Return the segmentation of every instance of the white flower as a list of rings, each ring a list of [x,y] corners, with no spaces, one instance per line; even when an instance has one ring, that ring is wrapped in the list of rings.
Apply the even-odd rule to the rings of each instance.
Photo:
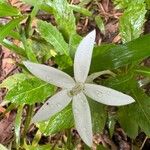
[[[49,99],[45,103],[35,115],[32,120],[32,123],[41,121],[49,119],[52,116],[63,109],[72,101],[72,105],[75,122],[75,126],[79,134],[83,140],[88,146],[92,147],[92,137],[93,135],[92,130],[91,115],[89,105],[86,96],[90,97],[94,100],[107,105],[115,106],[119,106],[129,104],[134,102],[133,98],[118,91],[100,85],[85,83],[88,75],[91,62],[93,48],[96,34],[94,30],[85,37],[83,39],[79,45],[75,54],[74,65],[74,76],[75,80],[66,73],[54,68],[45,65],[37,64],[26,61],[24,64],[30,72],[39,78],[58,87],[60,87],[63,89],[57,93]]]

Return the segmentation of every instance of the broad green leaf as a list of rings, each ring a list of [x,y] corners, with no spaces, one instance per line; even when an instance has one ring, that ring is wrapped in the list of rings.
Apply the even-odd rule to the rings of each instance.
[[[45,100],[54,93],[54,86],[51,85],[34,77],[30,76],[32,77],[29,77],[25,80],[21,82],[17,83],[17,85],[12,88],[8,92],[6,96],[5,95],[5,100],[18,104],[33,104],[37,102],[43,102]]]
[[[149,128],[150,124],[150,107],[149,109],[150,103],[150,98],[140,89],[136,87],[135,88],[131,90],[133,96],[136,101],[137,102],[133,104],[128,106],[125,106],[119,109],[118,116],[118,118],[122,126],[123,128],[124,126],[125,131],[130,137],[135,138],[137,136],[138,132],[138,127],[140,127],[141,131],[145,132],[148,136],[150,136],[150,132]],[[125,122],[126,119],[126,124]]]
[[[38,21],[38,29],[42,37],[43,38],[48,42],[53,45],[56,51],[61,53],[62,54],[68,54],[69,52],[69,47],[67,43],[65,41],[63,37],[57,28],[55,27],[50,23],[49,23],[42,21]]]
[[[134,80],[135,78],[133,70],[130,72],[127,73],[129,74],[120,73],[120,74],[103,81],[102,83],[103,85],[119,91],[124,92],[128,94],[129,94],[131,88],[134,88],[135,80]]]
[[[10,90],[15,87],[19,84],[29,78],[28,77],[28,76],[22,73],[17,73],[15,74],[11,76],[10,76],[4,80],[3,81],[0,85],[0,88],[8,88],[6,89]]]
[[[105,106],[89,98],[88,99],[89,102],[91,113],[92,118],[91,116],[93,127],[93,131],[94,133],[98,133],[98,132],[102,133],[105,125],[106,121],[107,114],[106,113]]]
[[[44,135],[48,135],[56,133],[66,129],[70,128],[74,126],[74,122],[73,117],[71,105],[68,106],[63,110],[52,117],[51,116],[50,120],[44,122],[38,123],[38,126],[40,130]]]
[[[123,14],[120,18],[120,25],[119,23],[120,28],[120,32],[122,39],[123,43],[125,43],[137,38],[138,38],[143,31],[142,30],[143,25],[145,21],[146,7],[145,3],[141,2],[143,3],[136,3],[136,6],[135,3],[131,3],[129,7],[125,10]]]
[[[105,32],[105,28],[104,23],[102,19],[98,14],[95,18],[96,25],[97,25],[100,31],[104,34]]]
[[[0,145],[0,150],[9,150],[1,144]]]
[[[69,6],[76,12],[80,13],[86,16],[90,16],[88,17],[92,16],[92,13],[87,9],[83,7],[81,7],[78,5],[74,5],[70,4]]]
[[[42,61],[40,62],[45,62],[50,58],[52,57],[51,50],[53,50],[53,46],[49,43],[46,41],[42,39],[38,38],[39,39],[33,39],[30,41],[32,46],[32,48],[34,52],[38,58],[38,60]]]
[[[127,134],[128,136],[134,139],[135,139],[138,134],[139,127],[138,126],[137,120],[135,121],[136,120],[132,118],[136,116],[132,116],[135,115],[139,115],[134,113],[136,112],[134,111],[138,111],[132,108],[134,107],[127,106],[125,107],[123,107],[119,109],[118,118],[119,122],[121,125],[121,126]],[[137,109],[139,109],[138,107]]]
[[[138,62],[149,56],[150,56],[150,50],[147,45],[149,45],[150,41],[150,35],[146,35],[139,38],[125,44],[121,45],[112,45],[114,44],[102,45],[94,48],[93,55],[91,66],[91,72],[97,72],[103,70],[110,69],[114,69],[130,64],[134,62]]]
[[[74,16],[72,8],[70,7],[67,1],[68,0],[53,0],[53,4],[52,6],[54,10],[54,15],[59,28],[65,36],[66,38],[70,37],[71,34],[76,33],[75,17]]]
[[[55,58],[55,62],[58,66],[60,69],[64,69],[68,67],[73,65],[72,58],[71,60],[70,56],[64,55],[56,55]]]
[[[2,42],[5,37],[8,36],[11,31],[26,17],[20,17],[12,20],[4,26],[1,28],[0,33],[0,42]]]
[[[21,15],[21,14],[18,9],[14,7],[9,4],[5,3],[1,3],[0,1],[0,17],[12,16],[16,16]]]

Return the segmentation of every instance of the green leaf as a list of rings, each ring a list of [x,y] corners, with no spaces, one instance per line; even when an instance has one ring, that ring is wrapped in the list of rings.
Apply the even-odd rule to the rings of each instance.
[[[80,0],[80,4],[79,5],[83,7],[84,6],[91,2],[93,0]]]
[[[138,4],[136,5],[141,4],[145,2],[145,0],[113,0],[113,2],[116,6],[116,7],[120,9],[124,9],[128,7],[130,7],[130,5],[136,4]]]
[[[19,33],[15,31],[11,31],[8,36],[9,36],[15,39],[20,40],[21,38],[20,39],[20,34]],[[0,23],[0,31],[3,27],[4,28],[5,25],[1,25]]]
[[[71,105],[68,106],[60,112],[55,115],[54,116],[50,118],[51,119],[45,122],[38,123],[38,126],[40,130],[44,135],[48,135],[56,133],[69,128],[73,127],[74,123],[72,111]]]
[[[5,3],[1,3],[0,1],[0,17],[13,16],[17,16],[21,14],[18,9],[14,7],[9,4]]]
[[[102,146],[104,145],[98,145],[97,148],[97,150],[106,150],[108,149]]]
[[[72,8],[70,7],[68,2],[66,1],[68,0],[53,0],[55,1],[48,0],[45,2],[41,3],[41,1],[39,0],[38,2],[35,0],[22,0],[29,4],[35,6],[39,5],[38,7],[43,10],[49,13],[54,15],[55,18],[59,28],[67,40],[68,38],[72,33],[76,33],[76,28],[75,19]]]
[[[55,87],[51,85],[34,77],[30,76],[32,77],[29,77],[25,80],[21,82],[18,82],[17,85],[10,89],[5,97],[6,100],[10,102],[12,102],[18,104],[33,104],[37,102],[43,102],[47,97],[51,96],[54,92]]]
[[[75,19],[72,8],[69,5],[67,1],[68,0],[53,0],[53,4],[52,6],[54,10],[54,15],[57,23],[59,27],[59,28],[65,36],[66,38],[70,37],[71,34],[76,33],[76,28]]]
[[[9,150],[1,144],[0,145],[0,150]]]
[[[4,80],[3,81],[0,85],[0,88],[8,88],[6,89],[10,90],[19,84],[29,78],[28,77],[28,76],[22,73],[17,73],[15,74],[11,76],[10,76]]]
[[[94,133],[98,133],[98,132],[102,133],[105,125],[106,121],[107,114],[106,113],[105,106],[89,98],[88,99],[90,107],[92,120],[93,130]]]
[[[99,47],[94,48],[92,61],[91,66],[91,72],[97,72],[103,70],[111,69],[115,69],[126,65],[128,64],[132,64],[134,62],[138,62],[149,56],[150,56],[150,50],[147,45],[149,45],[150,41],[150,35],[146,35],[139,38],[125,44],[121,45],[115,45],[111,44],[98,46]]]
[[[71,60],[70,56],[64,55],[56,55],[55,58],[55,62],[59,67],[60,69],[64,69],[68,67],[73,65],[72,58]]]
[[[20,17],[12,20],[4,26],[1,28],[0,33],[0,42],[2,42],[5,37],[8,36],[11,31],[26,17]]]
[[[123,14],[120,18],[120,31],[123,43],[125,43],[137,38],[138,38],[143,31],[142,30],[143,25],[145,21],[146,7],[145,3],[141,2],[143,3],[136,3],[136,6],[135,3],[131,3],[129,7],[125,10]]]
[[[135,138],[137,135],[138,131],[138,127],[149,136],[150,136],[150,132],[149,128],[150,124],[150,105],[150,98],[140,89],[136,87],[135,88],[131,90],[133,96],[136,101],[134,104],[120,108],[118,114],[118,118],[122,126],[130,137]],[[125,121],[126,119],[126,123]]]
[[[35,54],[32,48],[32,44],[30,40],[26,39],[24,39],[24,43],[23,41],[25,49],[27,57],[30,61],[37,63],[38,62]]]
[[[150,0],[145,0],[148,10],[150,9]]]
[[[38,60],[42,61],[40,62],[45,62],[50,58],[52,57],[51,50],[53,50],[53,46],[51,44],[44,40],[40,38],[36,39],[33,39],[30,41],[32,46],[32,48],[34,52],[38,58]]]
[[[42,1],[41,3],[41,0],[21,0],[24,2],[35,7],[39,6],[38,7],[39,9],[47,12],[48,13],[53,14],[53,10],[52,5],[51,7],[52,2],[48,0],[47,3]]]
[[[70,54],[73,59],[77,48],[79,44],[82,39],[82,37],[80,35],[76,34],[72,34],[70,37],[69,45],[70,53]]]
[[[45,22],[43,21],[39,21],[38,24],[38,29],[40,33],[42,38],[43,38],[48,42],[53,45],[57,52],[60,52],[62,54],[68,54],[69,52],[69,47],[67,43],[65,41],[63,37],[57,28],[55,27],[50,23]]]
[[[141,66],[136,69],[135,70],[138,74],[143,75],[150,77],[150,68],[149,67]]]
[[[27,150],[49,150],[53,147],[52,146],[48,144],[46,145],[39,146],[39,145],[35,147],[35,146],[30,145],[26,145],[25,148]],[[56,150],[58,150],[57,148]]]
[[[97,25],[100,31],[104,34],[105,34],[105,28],[104,23],[102,19],[98,14],[95,18],[96,25]]]
[[[81,7],[78,5],[74,5],[70,4],[69,6],[76,12],[80,13],[86,16],[90,16],[88,17],[92,16],[92,13],[87,9],[83,7]]]
[[[108,79],[103,81],[103,85],[114,89],[120,91],[125,92],[129,94],[131,88],[134,88],[135,82],[134,78],[135,78],[133,69],[132,71],[127,73],[128,74],[120,73],[120,74],[115,76],[115,77],[108,78]]]
[[[35,5],[39,5],[40,2],[41,4],[41,0],[21,0],[26,3],[34,6]]]
[[[14,44],[8,40],[6,39],[4,39],[1,43],[2,45],[15,53],[21,55],[19,56],[27,57],[25,53],[25,50],[22,48]]]
[[[121,125],[121,126],[127,134],[128,136],[134,139],[135,139],[138,134],[139,127],[138,126],[137,120],[135,121],[136,120],[132,118],[135,117],[131,115],[137,115],[139,114],[135,114],[135,109],[131,109],[134,107],[126,106],[125,107],[121,107],[119,110],[118,115],[118,119]]]

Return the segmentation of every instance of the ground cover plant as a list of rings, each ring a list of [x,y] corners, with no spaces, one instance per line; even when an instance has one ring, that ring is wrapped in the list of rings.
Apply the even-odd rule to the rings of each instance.
[[[0,0],[0,45],[1,43],[0,80],[1,95],[0,104],[0,149],[23,149],[27,150],[68,149],[121,149],[149,149],[150,121],[149,119],[150,115],[149,78],[150,74],[149,63],[150,49],[149,45],[150,41],[149,28],[149,14],[150,4],[149,0],[90,0],[24,0],[20,1],[6,0]],[[13,69],[8,73],[6,69],[13,66]],[[7,56],[7,52],[11,55],[11,59]]]

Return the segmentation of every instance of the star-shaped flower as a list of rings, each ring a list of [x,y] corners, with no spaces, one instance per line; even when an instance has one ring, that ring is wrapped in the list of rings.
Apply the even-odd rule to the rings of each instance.
[[[96,34],[94,30],[85,37],[83,39],[79,45],[75,54],[74,63],[74,78],[71,77],[66,73],[52,67],[44,65],[29,62],[25,60],[24,64],[32,74],[43,80],[63,89],[47,100],[43,106],[39,110],[32,119],[32,123],[41,121],[49,119],[52,116],[63,109],[72,101],[72,105],[75,122],[75,126],[79,134],[83,140],[88,146],[92,147],[92,135],[93,137],[92,128],[91,115],[89,105],[86,96],[87,96],[94,100],[103,104],[114,106],[119,106],[129,104],[134,102],[134,99],[131,97],[118,91],[100,85],[85,83],[89,72],[95,39]]]

